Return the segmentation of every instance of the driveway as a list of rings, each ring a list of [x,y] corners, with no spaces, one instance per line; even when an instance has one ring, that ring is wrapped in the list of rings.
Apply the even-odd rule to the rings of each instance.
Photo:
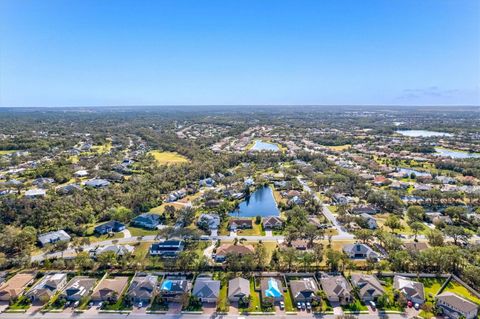
[[[125,229],[121,232],[124,234],[124,238],[130,238],[132,237],[130,231],[127,229]]]
[[[265,230],[265,236],[268,237],[272,237],[273,235],[273,231],[271,230]]]

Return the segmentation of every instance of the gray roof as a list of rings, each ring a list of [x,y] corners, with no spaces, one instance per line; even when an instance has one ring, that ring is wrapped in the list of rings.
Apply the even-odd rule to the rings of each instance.
[[[229,298],[242,295],[247,296],[251,295],[250,294],[250,284],[249,280],[239,277],[232,279],[229,281],[228,288],[228,296]]]
[[[320,280],[322,288],[326,292],[327,298],[336,297],[350,297],[352,289],[349,283],[344,277],[339,275],[339,276],[322,277]]]
[[[443,292],[443,293],[436,296],[436,299],[441,301],[446,304],[455,309],[461,310],[463,312],[468,313],[473,311],[478,310],[478,305],[454,293],[450,292]]]
[[[379,296],[385,293],[385,291],[380,282],[374,275],[360,274],[352,274],[351,279],[352,285],[359,288],[359,294],[361,298],[369,297],[374,298]]]
[[[302,278],[304,279],[290,281],[290,287],[292,294],[293,299],[294,298],[299,298],[302,294],[304,298],[309,298],[313,296],[319,289],[314,279],[312,278]]]
[[[193,287],[193,289],[192,294],[197,297],[202,298],[218,298],[220,290],[220,286],[221,282],[218,280],[213,280],[210,278],[197,278]]]
[[[68,241],[72,238],[63,230],[57,230],[59,231],[54,231],[42,234],[38,236],[38,241],[43,245],[59,241]]]
[[[158,280],[158,277],[153,275],[148,275],[144,276],[135,276],[132,281],[127,294],[131,298],[143,298],[148,299],[152,297],[155,291]]]
[[[27,296],[32,297],[38,298],[44,295],[53,296],[60,287],[61,283],[65,281],[68,275],[64,273],[59,273],[57,274],[49,274],[47,275],[31,289],[28,291]]]
[[[380,257],[380,255],[371,249],[368,245],[359,243],[354,243],[356,244],[347,244],[343,246],[343,249],[347,254],[354,255],[360,254],[365,256],[367,258],[371,258],[375,259]]]
[[[422,283],[414,281],[408,278],[400,276],[395,276],[394,279],[394,288],[400,291],[410,298],[416,298],[420,299],[425,300],[424,287]]]
[[[93,288],[97,280],[95,278],[91,278],[84,276],[77,276],[70,280],[70,281],[67,285],[62,294],[66,296],[68,300],[72,298],[75,299],[79,299],[89,294]]]

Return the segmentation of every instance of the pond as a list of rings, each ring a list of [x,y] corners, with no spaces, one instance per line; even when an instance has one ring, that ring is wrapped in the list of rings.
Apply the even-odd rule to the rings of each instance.
[[[439,156],[450,157],[456,159],[476,158],[480,158],[480,153],[471,153],[464,151],[455,150],[442,148],[436,147],[435,150],[436,151],[435,155]]]
[[[275,152],[280,150],[278,146],[278,145],[272,143],[266,142],[259,140],[255,140],[255,144],[253,146],[250,150],[253,151],[275,151]]]
[[[411,169],[403,168],[399,168],[398,171],[399,172],[406,174],[409,176],[413,173],[417,176],[426,176],[431,175],[428,173],[419,171]]]
[[[243,201],[242,201],[236,209],[230,213],[230,216],[238,217],[275,216],[279,216],[280,212],[275,201],[272,189],[268,185],[260,188],[254,192],[248,197]]]
[[[398,133],[404,136],[413,137],[431,137],[444,136],[449,137],[447,136],[452,136],[452,134],[443,132],[430,131],[426,130],[399,130],[395,132]]]

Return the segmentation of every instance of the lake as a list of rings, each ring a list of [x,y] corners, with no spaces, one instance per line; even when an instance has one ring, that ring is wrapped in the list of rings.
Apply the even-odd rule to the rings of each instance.
[[[399,168],[398,171],[399,172],[406,174],[410,175],[409,176],[413,173],[417,176],[426,176],[431,175],[428,173],[419,171],[411,169],[403,168]]]
[[[435,155],[439,156],[450,157],[456,159],[476,158],[480,158],[480,153],[471,153],[463,151],[449,149],[441,148],[436,147],[435,150],[436,151]]]
[[[415,137],[428,137],[447,136],[452,136],[452,134],[443,132],[430,131],[426,130],[398,130],[396,132],[404,136]]]
[[[230,216],[238,217],[275,216],[279,216],[280,212],[275,201],[272,189],[267,186],[265,186],[258,189],[243,201],[239,205],[235,210],[230,213]]]
[[[255,140],[255,144],[253,146],[250,150],[253,151],[275,151],[275,152],[280,150],[277,144],[270,143],[259,140]]]

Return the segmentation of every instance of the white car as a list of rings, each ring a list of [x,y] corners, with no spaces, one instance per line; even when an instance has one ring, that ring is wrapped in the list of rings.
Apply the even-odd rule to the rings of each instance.
[[[280,301],[280,308],[282,311],[285,307],[285,305],[283,301]]]

